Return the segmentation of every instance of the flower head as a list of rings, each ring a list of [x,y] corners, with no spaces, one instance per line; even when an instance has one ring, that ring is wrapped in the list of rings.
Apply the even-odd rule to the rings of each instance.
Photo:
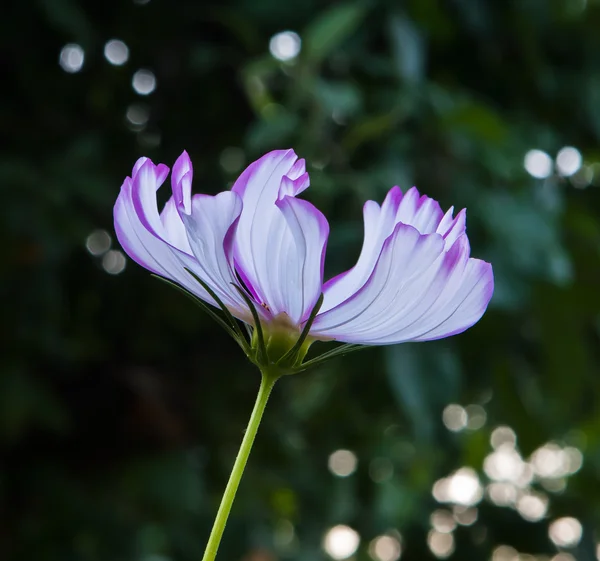
[[[297,197],[310,185],[304,162],[292,150],[272,151],[247,167],[230,190],[213,196],[191,193],[192,165],[186,151],[178,158],[171,173],[172,195],[159,213],[156,194],[168,175],[169,168],[141,157],[123,184],[114,209],[115,227],[118,239],[129,256],[143,267],[185,289],[197,298],[254,327],[272,348],[282,346],[279,358],[302,336],[303,349],[313,340],[331,340],[360,345],[378,345],[432,340],[454,335],[468,329],[481,318],[493,293],[493,276],[491,264],[470,257],[470,248],[465,229],[465,210],[453,215],[453,208],[444,213],[437,202],[410,188],[404,195],[397,186],[390,190],[381,206],[372,200],[364,205],[364,243],[356,265],[324,283],[323,270],[329,226],[325,216],[309,202]]]

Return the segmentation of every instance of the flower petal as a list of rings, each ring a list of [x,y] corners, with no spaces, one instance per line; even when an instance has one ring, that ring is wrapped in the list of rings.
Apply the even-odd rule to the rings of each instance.
[[[282,211],[276,206],[276,202],[288,196],[294,196],[307,188],[309,180],[303,160],[298,160],[293,150],[271,152],[250,165],[241,175],[231,189],[242,198],[243,206],[235,235],[234,252],[236,268],[248,289],[258,301],[266,306],[274,314],[289,312],[290,317],[297,317],[298,307],[295,303],[293,309],[286,309],[284,291],[291,292],[292,288],[282,286],[274,277],[282,272],[282,260],[287,258],[284,253],[294,246],[294,237]],[[297,302],[301,302],[301,295],[298,293]]]
[[[128,176],[123,184],[114,208],[114,224],[117,237],[121,245],[130,258],[145,268],[158,275],[174,281],[199,297],[212,303],[212,299],[200,285],[185,271],[184,266],[192,266],[194,259],[186,254],[178,250],[148,230],[138,214],[132,196],[132,180]]]
[[[444,237],[446,244],[446,250],[453,246],[454,242],[465,233],[466,227],[466,210],[464,209],[459,212],[455,218],[453,215],[454,207],[451,207],[442,219],[436,230],[440,234]]]
[[[164,234],[164,228],[160,220],[158,211],[156,194],[158,189],[163,183],[169,171],[168,167],[162,164],[154,165],[150,159],[145,158],[143,162],[139,166],[140,160],[136,163],[132,177],[132,188],[131,193],[133,202],[137,213],[144,226],[158,237],[162,238]]]
[[[394,186],[389,192],[381,207],[375,201],[367,201],[363,207],[364,225],[364,240],[360,255],[355,266],[349,270],[340,274],[326,282],[323,288],[324,296],[324,301],[321,309],[322,313],[335,307],[359,290],[369,278],[378,259],[383,245],[394,229],[396,214],[403,196],[399,188]]]
[[[321,311],[326,311],[338,305],[361,288],[370,276],[382,250],[383,245],[399,223],[412,226],[421,234],[439,233],[446,238],[446,249],[450,248],[459,235],[464,232],[464,210],[454,220],[452,208],[444,215],[438,203],[425,195],[421,196],[416,188],[411,188],[404,196],[397,185],[389,191],[381,207],[373,201],[367,201],[363,209],[365,234],[363,246],[357,263],[353,268],[327,281],[324,286],[324,302]]]
[[[474,258],[469,258],[459,290],[454,294],[453,298],[448,300],[443,308],[436,310],[436,321],[437,325],[426,332],[413,339],[415,341],[428,341],[450,336],[461,333],[479,321],[485,312],[493,294],[494,286],[493,270],[491,264]]]
[[[191,161],[187,152],[184,150],[174,164],[171,178],[173,195],[177,208],[182,212],[190,215],[191,209],[191,186],[193,174],[193,169]]]
[[[329,233],[329,226],[323,214],[307,201],[287,196],[276,203],[284,217],[288,227],[279,246],[279,253],[272,256],[274,269],[270,292],[272,296],[271,305],[275,306],[273,313],[286,312],[294,324],[299,324],[307,319],[315,305],[322,291],[323,273],[326,244]]]
[[[311,333],[317,336],[331,337],[346,342],[376,345],[436,339],[460,333],[478,321],[484,313],[493,291],[493,279],[490,265],[481,261],[469,258],[470,249],[466,235],[462,235],[448,251],[443,251],[445,241],[438,233],[419,236],[420,248],[415,243],[415,233],[398,224],[397,230],[387,241],[372,276],[364,287],[356,295],[333,310],[317,317]],[[417,271],[411,263],[401,259],[398,251],[413,248],[413,262],[423,265]],[[337,315],[346,320],[342,325],[332,325],[332,318]],[[438,240],[428,248],[424,240]],[[417,253],[422,253],[420,258],[415,257]],[[374,297],[369,302],[369,293]],[[344,317],[343,308],[348,308]]]
[[[180,249],[186,253],[191,255],[192,251],[190,246],[188,240],[184,224],[178,211],[174,196],[167,201],[160,217],[166,241],[175,247]]]
[[[215,196],[199,194],[192,197],[190,202],[191,214],[181,214],[191,249],[196,259],[194,273],[208,285],[228,308],[238,317],[249,323],[251,322],[251,316],[244,301],[232,284],[240,285],[233,266],[233,237],[242,206],[240,198],[233,192],[222,192]]]
[[[114,223],[117,239],[127,254],[140,265],[158,275],[167,276],[160,259],[160,255],[163,250],[168,251],[155,237],[146,230],[137,217],[131,198],[131,179],[127,177],[122,186],[114,208]],[[160,250],[153,252],[158,245]]]
[[[250,315],[246,305],[230,283],[237,281],[232,268],[232,237],[231,230],[241,211],[241,203],[235,195],[228,192],[216,197],[198,196],[189,200],[190,215],[185,214],[186,197],[190,197],[191,183],[191,165],[182,171],[186,161],[179,158],[179,182],[175,184],[174,193],[159,216],[157,205],[156,193],[168,173],[168,167],[161,165],[156,166],[148,159],[140,159],[134,168],[133,179],[126,179],[115,206],[115,228],[120,242],[130,257],[156,274],[172,280],[212,305],[217,305],[209,294],[186,270],[192,271],[215,291],[224,304],[230,307],[233,314],[245,321],[250,321]]]
[[[413,226],[422,234],[435,233],[436,229],[443,217],[443,213],[438,203],[425,195],[421,196],[418,190],[414,186],[406,192],[398,207],[395,219],[396,224],[401,223]]]
[[[410,306],[424,288],[423,278],[429,270],[443,259],[444,241],[438,233],[422,235],[413,227],[399,223],[384,244],[382,251],[368,280],[356,293],[334,308],[317,316],[310,334],[320,337],[330,337],[341,341],[371,344],[389,332],[391,328],[381,327],[382,321],[398,319]]]

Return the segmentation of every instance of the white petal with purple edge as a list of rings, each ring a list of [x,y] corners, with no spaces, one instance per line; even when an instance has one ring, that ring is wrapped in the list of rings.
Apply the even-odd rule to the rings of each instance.
[[[331,337],[346,342],[367,342],[380,337],[386,333],[377,327],[382,318],[387,318],[402,313],[422,289],[423,275],[443,257],[444,242],[442,237],[437,234],[422,235],[413,227],[398,223],[393,233],[385,242],[380,256],[369,279],[357,292],[335,308],[317,316],[310,332],[317,336]]]
[[[171,197],[167,202],[160,216],[166,241],[175,247],[191,255],[192,251],[188,241],[185,227],[177,208],[174,197]]]
[[[478,321],[483,314],[492,295],[493,281],[490,265],[481,261],[469,258],[469,246],[466,235],[462,235],[448,251],[443,251],[444,241],[440,235],[434,234],[419,237],[420,242],[428,238],[437,238],[437,248],[415,245],[415,234],[400,224],[395,233],[386,243],[372,276],[364,287],[354,296],[337,308],[317,318],[311,331],[316,336],[331,337],[344,342],[375,345],[436,339],[460,333]],[[407,247],[414,248],[412,253],[423,253],[422,257],[413,261],[421,263],[420,271],[401,258]],[[332,322],[334,316],[338,316],[337,325]],[[373,296],[367,306],[369,293]],[[346,320],[343,324],[339,322],[339,317]]]
[[[428,341],[443,338],[461,333],[476,323],[483,315],[493,294],[494,283],[493,272],[491,264],[480,260],[471,258],[468,263],[459,289],[451,300],[447,302],[443,309],[439,310],[436,315],[437,319],[442,321],[428,331],[413,339],[416,341]]]
[[[354,267],[326,282],[324,288],[324,301],[322,310],[326,311],[338,305],[361,288],[370,276],[386,240],[392,233],[397,224],[401,223],[412,226],[421,234],[438,233],[447,238],[445,248],[449,248],[456,239],[464,230],[464,211],[455,220],[452,216],[452,209],[444,215],[438,203],[425,195],[421,196],[416,188],[410,188],[404,196],[398,187],[393,187],[388,193],[381,207],[373,201],[367,201],[364,207],[364,242],[358,261]]]
[[[224,304],[239,316],[241,311],[245,312],[241,318],[250,323],[251,317],[247,311],[247,306],[233,284],[240,285],[233,267],[232,242],[232,235],[242,208],[241,199],[233,192],[222,192],[215,196],[203,195],[194,195],[191,199],[191,211],[189,215],[182,212],[181,216],[185,226],[190,246],[197,261],[194,272],[201,279],[214,291]]]
[[[299,324],[307,319],[320,296],[322,288],[325,251],[329,232],[329,226],[323,214],[307,201],[287,196],[277,203],[287,223],[288,230],[280,247],[279,257],[274,260],[279,269],[275,272],[276,284],[274,292],[277,296],[277,308],[287,313],[293,323]]]
[[[212,288],[231,309],[233,314],[247,321],[249,317],[247,307],[230,283],[236,278],[230,274],[225,281],[220,274],[226,262],[231,273],[232,254],[225,258],[224,242],[229,228],[239,215],[239,201],[235,216],[224,215],[230,220],[225,226],[217,218],[223,215],[216,207],[205,224],[215,230],[203,229],[204,239],[196,242],[201,245],[210,240],[213,245],[201,264],[192,253],[191,240],[182,219],[186,215],[179,212],[176,196],[181,194],[183,189],[192,185],[181,185],[191,180],[191,167],[180,180],[179,191],[172,196],[159,216],[156,193],[168,174],[168,168],[161,164],[156,166],[146,157],[136,163],[132,180],[127,179],[115,207],[115,226],[119,239],[127,253],[137,262],[159,275],[179,284],[197,296],[213,305],[217,305],[206,291],[186,270],[192,271]],[[225,193],[225,200],[232,194]]]
[[[114,208],[114,223],[117,239],[127,254],[136,262],[156,274],[165,276],[166,272],[160,262],[165,260],[160,258],[161,251],[152,252],[155,242],[160,243],[145,228],[139,221],[133,207],[133,203],[131,199],[131,180],[128,176],[122,186]]]
[[[241,197],[243,206],[235,237],[234,252],[236,268],[248,289],[260,303],[264,303],[274,315],[285,311],[295,316],[297,311],[285,309],[284,297],[279,281],[273,279],[283,270],[281,259],[287,259],[285,253],[294,243],[292,234],[283,214],[275,203],[285,196],[293,196],[305,189],[308,185],[308,176],[305,172],[304,160],[298,160],[293,150],[271,152],[250,165],[241,175],[232,187],[232,191]]]
[[[186,151],[183,152],[174,164],[171,178],[173,197],[177,208],[182,212],[188,214],[191,212],[191,186],[193,175],[193,169],[191,161]]]
[[[122,187],[114,208],[114,216],[115,230],[119,241],[128,256],[142,266],[159,275],[179,284],[200,298],[213,302],[211,298],[201,286],[186,272],[178,251],[148,230],[138,215],[132,197],[132,179],[127,178]],[[183,258],[192,259],[182,253]],[[189,261],[187,265],[193,265]]]
[[[335,307],[361,288],[370,276],[381,251],[382,246],[394,229],[395,225],[395,217],[402,198],[402,193],[398,187],[394,187],[389,192],[381,207],[375,201],[367,201],[363,207],[364,227],[364,240],[360,255],[355,266],[346,272],[340,274],[326,282],[323,289],[324,295],[324,300],[321,310],[324,312]]]

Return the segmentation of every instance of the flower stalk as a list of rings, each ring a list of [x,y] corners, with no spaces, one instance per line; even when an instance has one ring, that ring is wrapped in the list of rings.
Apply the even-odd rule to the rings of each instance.
[[[262,376],[259,390],[246,430],[216,516],[205,551],[202,561],[214,561],[222,538],[231,508],[259,427],[272,389],[279,376],[277,372],[267,369],[261,369]]]

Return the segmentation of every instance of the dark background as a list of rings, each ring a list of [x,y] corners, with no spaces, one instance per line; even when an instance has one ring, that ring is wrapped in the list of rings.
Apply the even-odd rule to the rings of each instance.
[[[423,560],[450,553],[461,560],[595,560],[600,527],[600,374],[600,2],[593,0],[432,0],[349,2],[258,0],[210,2],[37,0],[7,6],[0,21],[3,75],[0,108],[2,215],[2,348],[0,368],[0,559],[31,561],[199,561],[258,386],[259,376],[232,341],[185,298],[118,253],[111,213],[121,182],[141,154],[171,165],[184,148],[193,157],[196,190],[213,194],[228,187],[246,165],[270,149],[292,147],[307,160],[313,186],[306,194],[326,215],[332,227],[326,270],[328,276],[353,265],[362,239],[362,203],[368,198],[381,201],[391,185],[414,186],[448,206],[467,207],[472,254],[493,262],[497,289],[486,316],[467,333],[440,342],[370,349],[332,361],[325,367],[282,380],[275,390],[235,504],[218,559],[256,561],[326,559],[322,537],[332,527],[344,523],[361,534],[357,560],[394,561],[394,540],[401,540],[403,561]],[[459,525],[448,535],[462,509],[438,504],[431,492],[435,482],[466,466],[474,469],[485,493]],[[543,150],[554,160],[564,146],[575,147],[584,163],[533,172],[549,177],[533,178],[523,166],[528,150]],[[297,58],[283,63],[269,53],[270,38],[286,29],[298,32],[303,44]],[[357,471],[345,478],[334,475],[327,466],[330,453],[350,449],[358,459]],[[575,517],[584,529],[580,542],[574,521],[556,532],[577,545],[559,556],[548,526],[561,517]],[[114,37],[128,45],[128,60],[120,66],[108,62],[103,46]],[[516,449],[506,442],[493,457],[490,436],[497,426],[511,426],[517,438]],[[140,68],[153,72],[157,87],[147,96],[135,92],[131,78]],[[461,497],[478,482],[471,471],[451,486]],[[387,558],[371,544],[381,534],[392,536]],[[552,441],[537,457],[536,476],[520,461]],[[497,506],[500,491],[514,504]]]

